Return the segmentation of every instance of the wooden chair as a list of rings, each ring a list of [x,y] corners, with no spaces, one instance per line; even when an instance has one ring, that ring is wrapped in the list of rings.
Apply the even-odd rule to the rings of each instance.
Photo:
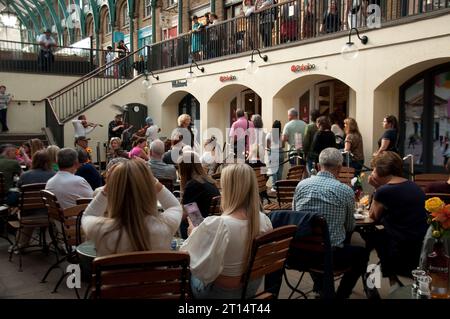
[[[39,244],[26,247],[42,247],[44,251],[47,250],[47,245],[45,235],[46,230],[48,226],[48,215],[45,204],[42,200],[40,193],[41,190],[45,189],[46,183],[36,183],[22,186],[20,189],[19,209],[18,220],[14,221],[9,221],[10,226],[17,230],[16,240],[15,243],[10,251],[9,260],[11,262],[14,251],[17,251],[19,255],[19,271],[22,271],[22,250],[19,245],[23,237],[28,237],[29,241],[32,237],[32,233],[36,227],[40,229]]]
[[[13,245],[13,242],[9,239],[8,232],[8,222],[10,214],[9,208],[6,204],[5,206],[6,196],[6,191],[5,180],[4,176],[2,172],[0,172],[0,221],[2,229],[1,228],[0,238],[2,238],[8,241],[10,245]]]
[[[299,181],[303,179],[305,177],[306,173],[306,167],[303,165],[298,165],[290,167],[287,176],[286,180],[295,180]]]
[[[425,194],[426,200],[427,200],[433,197],[439,197],[443,202],[444,200],[445,204],[450,204],[450,194],[444,193],[427,193]]]
[[[219,191],[221,190],[220,183],[221,173],[219,172],[217,173],[215,173],[210,176],[214,179],[215,182],[215,185]]]
[[[338,180],[343,183],[346,184],[351,187],[351,180],[354,178],[355,174],[355,169],[352,167],[346,167],[342,166],[340,171],[339,173]]]
[[[275,210],[292,210],[292,203],[296,187],[300,180],[280,180],[275,183],[275,187],[277,195],[277,203],[271,203],[264,206],[264,210],[270,211]]]
[[[82,234],[79,227],[81,215],[88,204],[78,205],[64,209],[61,208],[54,194],[46,190],[41,190],[40,194],[48,210],[49,228],[49,232],[51,239],[50,245],[53,245],[56,255],[56,262],[48,269],[41,282],[45,282],[47,277],[53,269],[59,268],[59,265],[65,261],[75,264],[79,264],[79,259],[75,247],[79,245],[82,241]],[[56,292],[63,279],[70,274],[63,271],[63,273],[52,292]],[[77,297],[79,297],[77,292],[76,290]]]
[[[425,191],[426,187],[427,189],[428,184],[436,182],[445,182],[448,180],[449,176],[448,174],[418,174],[414,176],[414,182]]]
[[[141,299],[175,299],[186,300],[190,295],[190,279],[189,262],[190,260],[188,252],[172,251],[144,251],[142,252],[135,252],[112,255],[96,258],[93,263],[93,274],[92,283],[93,291],[91,297],[95,299],[128,299],[132,298]]]
[[[210,216],[214,215],[215,216],[219,216],[222,214],[221,205],[221,196],[216,196],[211,199],[209,210],[209,214]]]
[[[260,195],[261,200],[262,202],[265,198],[269,203],[270,201],[270,200],[267,193],[267,182],[268,178],[267,174],[265,174],[261,172],[261,168],[254,168],[254,171],[256,175],[258,186],[258,191]]]
[[[174,192],[174,185],[173,180],[169,179],[166,179],[162,178],[157,180],[163,185],[172,193]]]
[[[256,237],[253,241],[249,264],[247,270],[243,275],[243,284],[242,299],[246,299],[248,286],[251,281],[261,278],[266,275],[284,269],[285,263],[290,245],[298,226],[293,225],[288,225],[273,230],[260,236]],[[275,298],[275,295],[267,290],[264,290],[252,297],[262,299],[271,299]]]
[[[290,299],[294,292],[299,292],[306,300],[307,294],[297,288],[306,272],[315,273],[323,275],[323,282],[322,297],[326,299],[330,299],[334,297],[334,277],[341,276],[346,272],[350,271],[350,267],[339,268],[333,267],[332,247],[330,240],[328,226],[324,217],[317,215],[312,218],[310,225],[311,227],[311,234],[291,241],[291,247],[285,269],[290,269],[299,271],[302,273],[295,287],[289,280],[285,270],[284,275],[286,283],[292,291],[289,297]]]

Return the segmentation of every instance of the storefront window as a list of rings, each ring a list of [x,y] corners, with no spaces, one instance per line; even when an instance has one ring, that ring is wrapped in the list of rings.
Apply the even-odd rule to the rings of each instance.
[[[449,144],[450,134],[450,127],[449,123],[450,117],[450,72],[442,72],[444,73],[437,74],[434,79],[434,94],[433,98],[434,108],[434,121],[433,130],[434,150],[433,165],[443,165],[450,156],[450,148]]]
[[[443,172],[445,164],[450,157],[450,64],[440,66],[430,69],[418,75],[403,85],[400,91],[402,106],[400,116],[400,137],[399,144],[402,155],[413,154],[416,165],[416,173],[431,172]]]
[[[406,89],[405,94],[405,133],[404,154],[413,154],[415,159],[416,164],[423,164],[423,145],[422,143],[423,139],[424,93],[424,80],[421,79]]]

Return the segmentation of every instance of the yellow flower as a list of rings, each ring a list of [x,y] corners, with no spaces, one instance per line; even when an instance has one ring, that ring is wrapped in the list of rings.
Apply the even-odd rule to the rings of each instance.
[[[445,204],[441,199],[437,197],[435,197],[428,199],[425,203],[425,209],[430,212],[437,212],[443,208]]]

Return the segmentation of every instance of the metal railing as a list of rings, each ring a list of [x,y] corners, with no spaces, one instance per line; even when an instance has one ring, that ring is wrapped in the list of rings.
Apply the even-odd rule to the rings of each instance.
[[[17,72],[40,73],[75,75],[84,75],[94,70],[99,66],[97,61],[103,63],[107,51],[86,48],[68,47],[62,47],[58,46],[52,49],[50,53],[42,50],[39,44],[35,43],[20,42],[0,40],[0,72]],[[112,52],[117,56],[118,52]]]
[[[352,5],[354,1],[331,1],[337,5],[330,8],[327,1],[319,0],[310,1],[294,0],[274,5],[260,11],[255,11],[247,16],[243,14],[235,18],[209,25],[171,39],[151,45],[151,64],[154,70],[159,70],[189,64],[191,55],[198,61],[206,60],[250,51],[254,48],[262,49],[277,46],[291,42],[298,42],[356,28],[371,28],[378,27],[376,18],[378,15],[380,24],[433,11],[450,8],[450,0],[434,0],[429,2],[421,0],[393,0],[389,1],[373,0],[361,0],[359,5]]]
[[[143,53],[149,48],[144,48],[135,51],[124,57],[119,58],[108,64],[106,64],[81,78],[48,97],[48,101],[59,121],[63,123],[74,115],[81,112],[94,102],[97,102],[107,95],[124,86],[132,80],[137,75],[142,74],[147,67],[147,62],[144,58]]]
[[[361,0],[361,6],[352,6],[353,1],[331,1],[336,5],[329,9],[327,1],[317,0],[310,1],[296,0],[273,5],[262,10],[211,25],[137,50],[125,57],[119,58],[90,72],[81,78],[50,96],[48,102],[59,123],[62,123],[108,95],[126,85],[135,77],[147,70],[157,71],[169,68],[186,65],[191,62],[191,56],[197,61],[213,59],[251,51],[255,48],[269,48],[292,42],[299,42],[354,28],[368,28],[374,22],[373,15],[378,15],[383,23],[438,10],[450,8],[450,0],[435,0],[429,3],[422,0],[393,0],[389,1],[373,0]],[[55,125],[55,130],[59,130],[57,124],[48,122],[47,116],[47,124]],[[369,11],[369,5],[377,5]],[[94,61],[91,52],[90,61]]]

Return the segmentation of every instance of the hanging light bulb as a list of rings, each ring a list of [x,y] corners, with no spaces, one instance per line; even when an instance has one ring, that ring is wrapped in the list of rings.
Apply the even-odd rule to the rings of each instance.
[[[194,73],[193,71],[189,71],[186,75],[186,79],[189,84],[192,84],[196,82],[197,78],[197,77]]]
[[[151,81],[147,79],[145,79],[142,81],[142,85],[147,88],[151,87]]]
[[[359,54],[359,50],[357,46],[352,42],[348,42],[342,47],[341,52],[342,57],[346,60],[353,60],[357,58]]]
[[[258,72],[259,68],[255,61],[254,60],[250,60],[246,65],[246,67],[245,68],[248,74],[254,74]]]

